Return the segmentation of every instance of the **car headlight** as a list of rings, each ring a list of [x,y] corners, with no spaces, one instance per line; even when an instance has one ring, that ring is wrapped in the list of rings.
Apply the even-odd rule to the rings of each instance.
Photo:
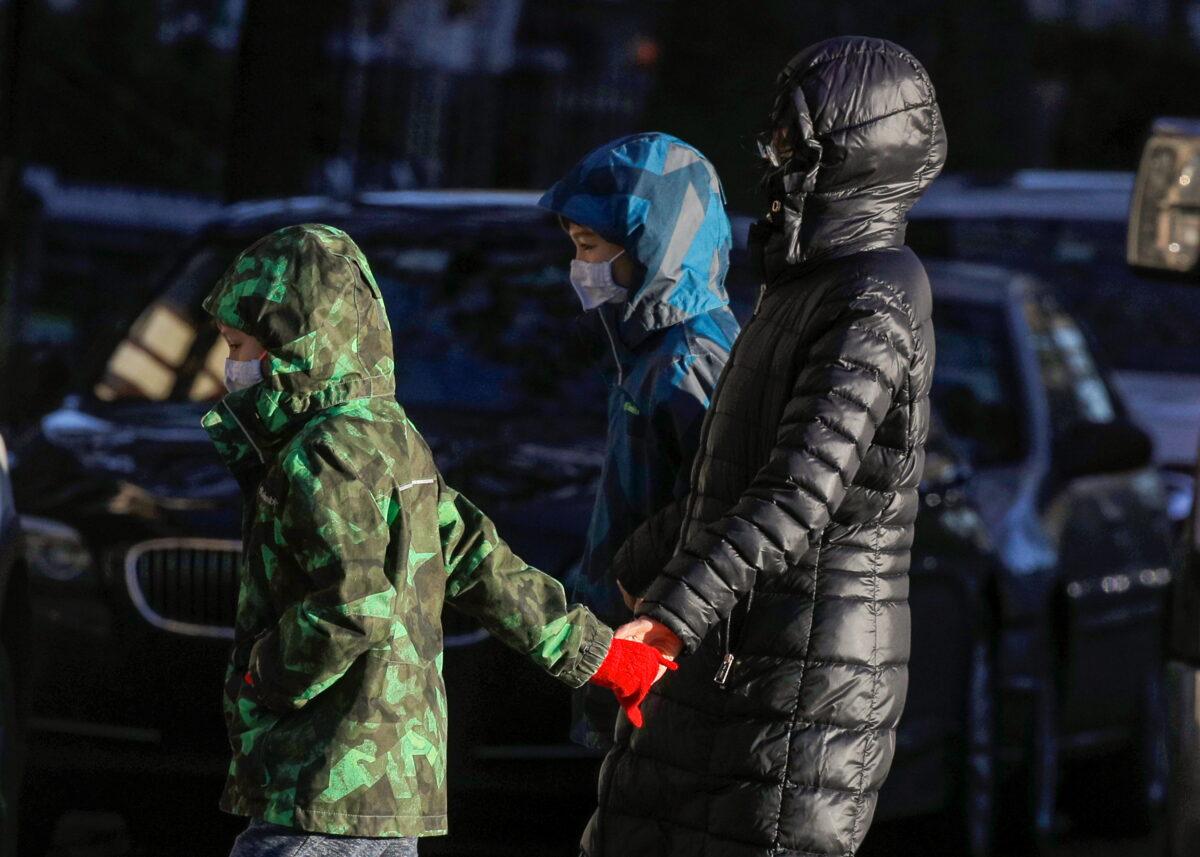
[[[92,556],[78,531],[62,522],[23,514],[20,519],[25,545],[25,554],[29,570],[34,575],[65,582],[76,580],[89,571],[93,565]]]

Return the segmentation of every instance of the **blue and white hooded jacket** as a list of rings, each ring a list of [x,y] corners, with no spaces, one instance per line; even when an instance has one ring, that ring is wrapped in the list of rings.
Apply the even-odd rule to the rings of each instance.
[[[609,622],[617,623],[626,612],[611,568],[614,555],[632,532],[655,512],[686,495],[703,419],[739,328],[724,288],[731,244],[731,225],[725,212],[723,191],[714,167],[700,152],[677,138],[663,133],[641,133],[617,139],[592,151],[542,197],[538,204],[622,247],[637,264],[641,279],[624,303],[603,305],[594,311],[609,349],[605,372],[610,383],[607,452],[582,562],[566,582],[573,595]]]

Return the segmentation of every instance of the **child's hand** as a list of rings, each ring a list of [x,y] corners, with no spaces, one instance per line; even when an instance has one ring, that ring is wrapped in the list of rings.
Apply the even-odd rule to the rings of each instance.
[[[666,658],[657,649],[643,643],[625,639],[614,638],[609,652],[597,673],[591,679],[592,683],[611,689],[624,709],[631,723],[638,729],[644,724],[640,707],[655,682],[668,670],[678,669],[677,664]]]

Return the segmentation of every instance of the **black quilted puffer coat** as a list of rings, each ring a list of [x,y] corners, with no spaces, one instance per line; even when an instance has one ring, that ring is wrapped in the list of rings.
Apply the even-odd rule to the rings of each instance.
[[[685,653],[643,706],[647,726],[637,731],[622,717],[600,778],[600,806],[583,836],[583,853],[592,857],[764,857],[768,855],[853,855],[863,840],[892,758],[896,727],[905,701],[910,632],[907,574],[928,423],[934,344],[929,284],[920,261],[903,245],[907,211],[942,168],[946,140],[932,85],[916,59],[893,43],[850,37],[824,42],[799,54],[785,72],[811,116],[811,133],[822,146],[816,182],[804,199],[798,244],[781,229],[760,230],[766,285],[755,314],[735,345],[708,413],[686,503],[652,520],[629,541],[616,559],[626,589],[644,594],[643,614],[664,623],[684,641]]]

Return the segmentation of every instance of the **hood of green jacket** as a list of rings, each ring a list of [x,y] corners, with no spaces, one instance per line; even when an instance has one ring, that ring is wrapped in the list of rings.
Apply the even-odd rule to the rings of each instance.
[[[240,254],[202,304],[217,321],[256,337],[269,354],[265,380],[246,389],[229,393],[222,401],[228,410],[217,407],[203,421],[227,462],[235,466],[256,451],[259,461],[312,414],[358,398],[395,395],[392,336],[383,301],[365,256],[351,238],[340,229],[318,224],[285,227],[262,238]],[[240,449],[235,429],[245,434],[254,450]]]

